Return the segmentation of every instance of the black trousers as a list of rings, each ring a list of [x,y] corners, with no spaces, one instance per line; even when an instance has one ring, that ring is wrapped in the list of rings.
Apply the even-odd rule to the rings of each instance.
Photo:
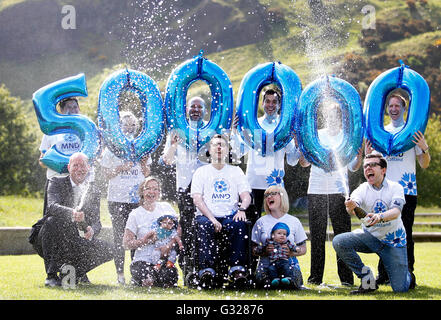
[[[310,275],[307,282],[319,284],[322,282],[323,278],[325,263],[325,250],[326,232],[328,220],[328,213],[331,220],[333,230],[335,235],[342,233],[351,231],[351,220],[350,216],[347,212],[344,203],[345,200],[342,194],[308,194],[308,204],[309,222],[311,246],[311,262]],[[338,274],[341,282],[352,284],[354,283],[353,274],[350,268],[337,256],[337,264]]]
[[[140,205],[136,203],[128,203],[114,202],[108,201],[108,208],[111,218],[113,232],[114,246],[114,260],[116,269],[119,274],[124,271],[125,254],[125,250],[123,246],[123,239],[125,228],[129,215],[132,210],[137,208]],[[131,254],[132,260],[133,258],[134,250],[132,250]]]
[[[164,263],[159,270],[155,269],[155,266],[144,261],[136,261],[131,264],[130,268],[132,276],[132,280],[136,285],[140,286],[142,285],[142,281],[149,277],[153,278],[153,286],[162,287],[168,287],[175,286],[178,281],[178,273],[176,267],[166,267]]]
[[[416,207],[417,205],[417,196],[409,195],[405,195],[405,199],[406,203],[403,207],[401,214],[401,218],[406,232],[407,250],[408,266],[409,271],[412,272],[414,271],[414,266],[415,260],[414,251],[413,228]],[[388,279],[387,273],[381,259],[380,258],[378,266],[378,277],[381,279]]]
[[[75,273],[77,278],[81,277],[94,268],[104,263],[113,259],[113,247],[110,243],[94,238],[90,241],[79,236],[78,232],[74,224],[57,217],[49,217],[46,221],[41,229],[37,240],[41,245],[45,265],[46,273],[50,276],[56,276],[60,271],[61,266],[64,264],[72,265],[75,269]]]

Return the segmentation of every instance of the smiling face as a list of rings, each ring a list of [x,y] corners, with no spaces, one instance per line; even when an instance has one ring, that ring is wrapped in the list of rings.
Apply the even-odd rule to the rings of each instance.
[[[137,120],[134,115],[131,114],[123,116],[120,121],[121,123],[121,127],[123,134],[132,138],[133,138],[137,130],[138,125]]]
[[[377,187],[380,187],[386,173],[386,168],[382,168],[380,164],[380,159],[378,158],[367,158],[364,160],[363,167],[364,175],[368,183]]]
[[[198,122],[198,121],[202,120],[204,113],[204,105],[205,105],[204,101],[200,98],[194,98],[189,101],[189,104],[186,111],[188,117],[190,121],[194,121]]]
[[[161,228],[168,230],[172,230],[174,227],[174,221],[170,218],[166,217],[160,221],[160,224]]]
[[[69,100],[64,103],[62,108],[60,104],[60,111],[64,114],[69,115],[78,114],[80,113],[80,109],[78,104],[77,101],[72,99],[73,100]]]
[[[263,107],[266,114],[270,116],[276,115],[279,109],[280,102],[277,94],[265,94],[264,96],[263,103]]]
[[[397,97],[391,97],[389,100],[387,108],[388,113],[392,121],[396,121],[402,119],[404,115],[405,110],[405,106],[401,100]]]
[[[159,200],[160,196],[160,187],[158,181],[154,180],[149,180],[144,186],[142,190],[143,202],[148,203],[153,203]]]
[[[272,236],[274,241],[279,242],[277,243],[282,243],[286,242],[287,238],[287,231],[284,229],[278,229],[274,231]]]
[[[265,193],[264,198],[265,196],[265,201],[267,206],[270,211],[275,211],[280,210],[281,206],[281,197],[280,192],[267,192],[269,193]]]
[[[69,161],[68,168],[69,173],[72,180],[75,184],[80,184],[84,182],[89,171],[89,166],[87,156],[83,154],[79,153],[76,153],[71,156]]]

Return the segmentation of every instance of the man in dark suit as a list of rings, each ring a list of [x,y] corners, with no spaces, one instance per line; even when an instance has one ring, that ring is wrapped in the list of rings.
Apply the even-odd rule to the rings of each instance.
[[[59,275],[63,265],[74,267],[76,280],[86,276],[86,273],[101,264],[113,259],[112,245],[96,238],[101,229],[100,216],[100,194],[99,190],[92,181],[88,181],[89,165],[87,156],[82,153],[78,152],[71,156],[68,166],[69,176],[58,178],[52,178],[48,185],[46,219],[38,235],[38,241],[41,245],[41,251],[44,259],[47,277],[44,285],[53,287],[62,285]]]

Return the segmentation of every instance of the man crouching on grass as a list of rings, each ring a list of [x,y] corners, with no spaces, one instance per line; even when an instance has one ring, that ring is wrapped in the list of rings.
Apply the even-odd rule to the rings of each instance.
[[[406,233],[401,218],[401,211],[405,202],[403,188],[400,184],[386,179],[387,162],[380,153],[372,153],[365,156],[363,167],[365,177],[367,181],[354,190],[350,198],[346,200],[345,204],[347,212],[354,215],[354,210],[357,206],[367,211],[368,222],[362,225],[362,229],[337,235],[333,240],[333,246],[337,254],[361,280],[361,286],[350,294],[362,294],[375,291],[378,287],[375,283],[375,278],[372,274],[370,269],[363,264],[357,252],[370,253],[376,253],[382,260],[390,279],[391,286],[394,292],[405,292],[415,287],[415,277],[408,270],[406,242]]]

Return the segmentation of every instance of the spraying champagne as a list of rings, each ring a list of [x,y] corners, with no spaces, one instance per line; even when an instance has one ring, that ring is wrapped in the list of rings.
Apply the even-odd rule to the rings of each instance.
[[[89,192],[90,183],[88,182],[86,187],[84,191],[81,195],[80,201],[78,205],[75,210],[79,212],[83,211],[83,209],[86,197]],[[88,224],[85,219],[83,221],[77,222],[76,221],[77,228],[81,237],[85,237],[84,235],[87,231]]]
[[[362,207],[356,206],[353,211],[354,211],[355,214],[362,222],[367,228],[371,226],[369,224],[371,219],[368,217],[366,211],[361,208]],[[347,198],[347,201],[351,200],[349,199],[351,198]]]

